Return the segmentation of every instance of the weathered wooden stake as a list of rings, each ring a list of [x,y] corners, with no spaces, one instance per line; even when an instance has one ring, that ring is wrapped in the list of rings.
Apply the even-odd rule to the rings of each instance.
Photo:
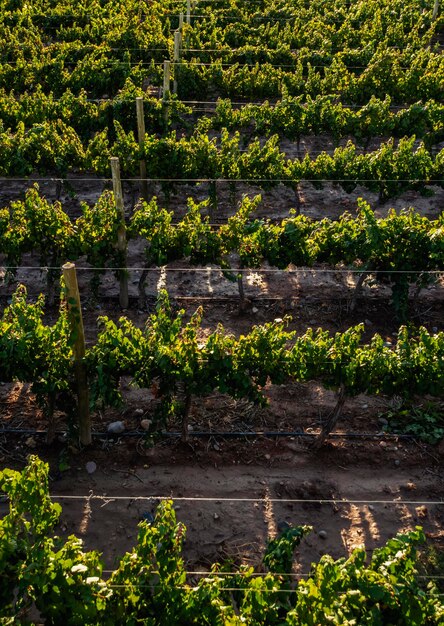
[[[142,149],[144,144],[145,134],[144,105],[143,97],[136,97],[136,111],[137,115],[138,137],[138,141],[140,149]],[[139,164],[140,166],[140,176],[141,180],[140,185],[140,193],[144,200],[148,200],[148,187],[146,177],[147,177],[146,168],[146,163],[144,159],[141,159]]]
[[[89,396],[86,366],[84,361],[85,353],[85,339],[82,315],[75,264],[67,261],[62,267],[66,290],[66,298],[69,312],[70,322],[74,340],[73,348],[75,376],[77,387],[77,400],[79,431],[80,441],[82,445],[90,445],[92,440],[91,435],[91,425],[89,409]]]
[[[173,57],[174,65],[174,71],[173,94],[174,92],[176,95],[178,86],[177,79],[179,71],[180,53],[181,42],[182,36],[180,30],[176,30],[174,34],[174,53]]]
[[[179,15],[179,31],[182,32],[184,20],[184,15],[182,11]]]
[[[188,442],[189,438],[189,427],[188,429],[189,421],[189,417],[191,412],[192,404],[192,397],[187,388],[185,390],[185,399],[183,412],[182,419],[182,427],[181,442]]]
[[[434,5],[432,16],[432,21],[435,21],[438,16],[440,0],[435,0]]]
[[[300,215],[300,209],[301,205],[299,189],[299,183],[295,181],[293,189],[295,196],[295,205],[296,215]]]
[[[164,67],[163,88],[163,100],[166,101],[170,92],[170,80],[171,74],[170,61],[165,59],[164,63]]]
[[[118,157],[110,157],[112,176],[114,197],[117,210],[120,212],[121,220],[117,235],[117,248],[121,253],[123,267],[119,270],[120,288],[120,306],[124,309],[128,308],[128,276],[126,268],[127,243],[126,236],[126,229],[124,207],[122,188],[120,176],[120,166]]]
[[[163,97],[162,95],[163,103],[163,115],[165,124],[169,123],[168,122],[169,110],[168,103],[170,91],[170,86],[171,74],[170,61],[165,59],[164,64],[163,91]]]
[[[191,0],[187,0],[186,10],[186,14],[185,18],[187,26],[190,26],[191,22]],[[186,28],[185,42],[184,40],[184,47],[187,48],[189,47],[189,38],[190,40],[188,28],[187,30]]]
[[[241,313],[245,312],[246,308],[246,302],[244,288],[243,277],[243,273],[241,270],[237,275],[237,282],[239,297],[239,310]],[[242,270],[242,266],[239,268]]]

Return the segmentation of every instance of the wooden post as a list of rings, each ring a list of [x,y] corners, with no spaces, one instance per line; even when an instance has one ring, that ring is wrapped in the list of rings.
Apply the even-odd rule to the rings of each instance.
[[[173,93],[177,94],[177,88],[178,86],[177,81],[179,70],[180,54],[181,40],[182,36],[180,30],[176,30],[174,34],[174,54],[173,58],[174,64],[174,76],[173,89]]]
[[[186,9],[186,22],[187,26],[191,26],[191,0],[187,0]],[[186,31],[185,42],[184,44],[185,48],[189,48],[189,41],[190,39],[189,30],[187,27]]]
[[[432,21],[435,21],[438,16],[439,10],[439,4],[440,4],[439,0],[435,0],[434,5],[432,16]]]
[[[171,74],[170,61],[165,59],[164,64],[163,91],[163,97],[164,119],[166,126],[168,122],[168,103],[170,91],[170,80]]]
[[[294,185],[293,189],[295,196],[296,206],[295,204],[296,215],[299,216],[300,214],[300,209],[301,205],[299,189],[299,182],[295,182]]]
[[[179,15],[179,31],[182,32],[184,20],[184,15],[182,11]]]
[[[143,97],[136,97],[136,111],[137,115],[138,137],[139,148],[142,149],[144,144],[145,134],[144,105]],[[140,193],[144,200],[148,200],[148,187],[146,177],[147,177],[146,168],[146,163],[144,159],[140,159],[140,176],[141,180],[140,185]]]
[[[73,339],[74,339],[73,350],[75,375],[77,387],[77,394],[79,433],[80,441],[82,445],[90,445],[92,440],[91,435],[91,426],[89,408],[89,397],[86,366],[84,361],[85,353],[85,339],[81,307],[76,272],[74,263],[68,262],[62,266],[66,290],[66,299],[68,307]]]
[[[170,61],[165,59],[164,63],[164,67],[163,88],[163,100],[166,101],[170,92],[170,74],[171,76]]]
[[[120,284],[120,304],[123,309],[128,308],[128,279],[127,270],[125,269],[126,263],[127,244],[126,237],[126,229],[124,207],[123,196],[120,175],[120,168],[119,159],[112,156],[110,160],[111,164],[114,197],[116,208],[120,212],[121,222],[118,231],[117,249],[121,252],[122,262],[124,266],[119,270]]]

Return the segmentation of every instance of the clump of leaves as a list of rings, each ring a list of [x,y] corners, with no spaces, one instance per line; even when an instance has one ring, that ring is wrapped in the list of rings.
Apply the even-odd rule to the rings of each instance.
[[[436,577],[436,585],[440,592],[444,594],[444,580],[441,575],[444,571],[444,542],[441,542],[434,545],[426,545],[421,552],[419,562],[419,572],[426,577]]]
[[[422,442],[430,444],[436,444],[444,438],[444,417],[443,413],[436,404],[428,403],[423,406],[416,407],[410,406],[403,406],[397,409],[392,409],[381,415],[388,420],[387,431],[402,434],[408,434],[412,435]]]
[[[270,572],[277,572],[290,573],[294,560],[294,551],[304,537],[312,531],[312,526],[291,526],[281,532],[279,536],[269,542],[265,554],[263,558],[263,562]]]

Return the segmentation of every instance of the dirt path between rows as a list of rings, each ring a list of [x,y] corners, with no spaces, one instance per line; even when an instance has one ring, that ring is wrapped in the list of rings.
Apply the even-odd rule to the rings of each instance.
[[[184,556],[188,570],[206,570],[212,562],[232,558],[236,564],[242,563],[258,564],[267,539],[275,536],[287,523],[313,525],[313,531],[303,543],[296,556],[295,571],[303,574],[309,571],[310,563],[319,559],[322,554],[329,553],[336,558],[347,555],[353,548],[364,543],[370,552],[398,532],[421,525],[432,542],[442,544],[444,540],[444,480],[440,472],[425,467],[396,468],[388,461],[377,467],[343,466],[318,463],[310,454],[294,452],[292,459],[281,467],[241,465],[234,461],[232,466],[202,467],[196,463],[185,465],[141,465],[136,468],[125,468],[122,464],[98,463],[94,474],[87,474],[84,456],[76,469],[71,469],[50,486],[53,495],[83,495],[104,496],[104,499],[60,500],[63,510],[58,531],[66,535],[75,534],[83,538],[86,548],[102,551],[107,568],[113,568],[122,554],[134,545],[137,533],[137,524],[142,517],[154,512],[158,497],[173,497],[178,520],[184,522],[187,528]],[[367,502],[348,503],[344,501],[362,500]],[[128,498],[116,501],[115,496]]]

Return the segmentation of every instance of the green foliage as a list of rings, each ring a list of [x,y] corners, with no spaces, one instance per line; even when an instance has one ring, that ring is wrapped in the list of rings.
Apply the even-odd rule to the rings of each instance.
[[[165,406],[172,407],[171,401],[184,387],[186,396],[204,396],[216,389],[235,397],[245,397],[260,403],[265,401],[261,389],[269,377],[277,381],[283,379],[281,362],[285,352],[285,343],[292,335],[283,331],[283,321],[253,328],[251,333],[236,340],[226,334],[221,325],[203,341],[198,340],[202,316],[202,308],[198,309],[187,323],[183,321],[185,310],[173,315],[167,293],[161,291],[155,313],[150,316],[144,329],[139,331],[127,318],[121,318],[118,325],[103,317],[96,345],[89,350],[87,357],[93,384],[93,394],[95,401],[107,404],[119,402],[119,382],[121,375],[130,375],[138,386],[148,388],[155,383]]]
[[[289,574],[291,572],[294,560],[294,551],[301,542],[304,537],[312,531],[312,527],[308,526],[299,526],[295,527],[291,526],[282,531],[277,538],[269,541],[263,558],[263,562],[270,572],[278,574],[283,573]]]
[[[274,105],[266,101],[261,105],[247,103],[241,109],[233,108],[230,99],[218,99],[213,118],[200,118],[200,124],[205,125],[207,131],[211,128],[219,130],[250,132],[261,136],[277,134],[281,137],[294,141],[299,141],[302,135],[310,135],[331,134],[335,141],[352,135],[357,142],[367,148],[371,139],[389,135],[399,138],[415,134],[417,138],[424,138],[427,145],[432,145],[438,142],[444,131],[440,122],[443,106],[432,100],[425,103],[418,102],[399,110],[391,108],[392,101],[389,96],[382,100],[374,96],[362,107],[348,108],[331,95],[301,96],[293,96],[283,93],[281,98]]]
[[[206,134],[213,123],[219,129],[237,130],[238,124],[252,134],[277,134],[299,142],[301,134],[329,132],[335,140],[352,135],[366,147],[371,137],[392,135],[400,138],[414,134],[430,146],[442,141],[443,60],[439,48],[430,42],[438,40],[444,18],[431,19],[432,9],[421,2],[381,1],[375,2],[336,0],[327,6],[317,2],[270,2],[260,7],[237,0],[228,6],[221,3],[198,7],[201,17],[184,26],[180,66],[175,73],[179,94],[168,98],[168,121],[159,94],[163,71],[162,61],[172,57],[178,9],[167,2],[82,2],[67,1],[63,6],[44,0],[23,6],[16,2],[6,2],[0,16],[2,35],[0,78],[0,143],[2,150],[1,172],[5,175],[27,175],[37,170],[65,175],[70,168],[88,168],[108,176],[108,155],[120,155],[126,174],[136,174],[138,147],[133,137],[136,130],[135,97],[144,96],[146,125],[149,135],[179,128],[188,130],[190,109],[178,100],[204,100],[227,96],[238,99],[280,98],[276,104],[248,105],[237,111],[222,103],[218,106],[214,122],[207,118],[200,126],[206,133],[196,148],[196,165],[200,164],[207,147],[211,154],[215,143]],[[264,151],[253,143],[251,154],[240,160],[247,179],[256,176],[271,180],[281,166],[282,155],[275,155],[272,144]],[[181,166],[172,147],[171,162],[178,178]],[[162,145],[153,151],[165,154],[172,146]],[[218,170],[210,157],[207,169]],[[151,154],[153,148],[147,145],[142,151]],[[394,105],[403,105],[400,111],[390,109]],[[409,167],[410,178],[415,179],[415,171]]]
[[[37,253],[43,270],[47,265],[52,269],[48,271],[48,291],[51,284],[59,275],[53,270],[68,259],[73,260],[85,255],[88,262],[93,266],[104,269],[107,265],[120,267],[123,261],[122,255],[117,249],[118,230],[121,223],[121,216],[115,205],[113,194],[105,190],[94,206],[81,202],[82,215],[76,220],[71,220],[58,201],[51,204],[40,195],[38,186],[34,185],[26,192],[24,201],[13,201],[7,209],[0,210],[0,253],[5,255],[6,265],[12,267],[8,274],[14,274],[16,267],[20,265],[23,255],[30,252]],[[96,271],[96,282],[99,275]]]
[[[100,579],[103,566],[97,552],[83,552],[81,540],[71,535],[65,542],[59,538],[51,536],[61,513],[61,507],[50,500],[48,482],[48,467],[36,457],[31,457],[29,464],[22,473],[4,469],[0,474],[0,488],[9,498],[9,513],[0,522],[0,568],[2,572],[2,598],[1,619],[20,614],[34,602],[48,624],[59,624],[61,619],[68,624],[77,625],[94,623],[91,618],[96,617],[110,591]]]
[[[397,393],[407,397],[416,394],[442,396],[444,385],[444,332],[431,334],[423,327],[416,329],[400,327],[396,344],[391,349],[377,333],[367,345],[362,343],[363,324],[333,335],[321,329],[298,336],[286,330],[288,318],[253,327],[249,333],[237,339],[227,334],[221,324],[203,340],[201,330],[203,308],[198,308],[187,323],[184,319],[185,311],[173,312],[166,292],[161,291],[155,312],[148,319],[144,329],[140,329],[123,316],[117,324],[105,317],[99,320],[99,331],[96,343],[88,348],[86,357],[93,402],[104,406],[118,404],[120,400],[120,377],[129,375],[135,384],[143,388],[155,387],[162,400],[162,415],[167,417],[183,395],[185,404],[180,415],[185,426],[192,396],[202,397],[216,390],[261,404],[266,403],[262,388],[269,383],[281,384],[289,380],[303,382],[318,379],[327,389],[343,387],[348,395],[363,393]],[[62,304],[58,318],[52,326],[43,324],[43,297],[34,304],[28,304],[25,287],[19,287],[0,322],[0,377],[4,380],[31,382],[39,402],[49,416],[58,400],[73,391],[72,349],[73,338],[66,307]]]
[[[400,535],[388,541],[385,546],[374,551],[370,563],[366,566],[366,552],[364,548],[356,548],[348,559],[343,558],[335,562],[329,555],[323,556],[318,564],[314,566],[311,578],[299,583],[299,592],[295,608],[288,614],[287,623],[293,625],[303,623],[309,626],[317,626],[321,624],[336,623],[351,626],[355,624],[397,624],[404,626],[439,623],[442,613],[438,603],[432,599],[431,603],[427,603],[427,591],[418,588],[415,581],[417,552],[416,546],[425,540],[422,529],[418,528],[407,535]]]
[[[75,258],[85,255],[88,263],[97,268],[92,279],[92,288],[97,296],[100,274],[104,273],[105,266],[124,267],[124,256],[117,246],[119,229],[122,223],[121,213],[116,207],[113,193],[105,190],[99,198],[95,205],[91,206],[82,201],[81,205],[82,215],[75,221],[76,241],[77,247]]]
[[[148,624],[180,624],[182,615],[186,620],[186,598],[189,588],[186,584],[186,575],[183,560],[181,556],[183,542],[185,538],[185,527],[176,521],[176,516],[171,501],[162,501],[157,509],[153,524],[146,521],[140,522],[137,544],[134,550],[124,555],[108,582],[109,587],[114,588],[112,597],[106,608],[120,623],[124,622],[130,624],[142,619]]]
[[[0,378],[4,381],[20,380],[32,383],[32,389],[36,394],[38,402],[49,417],[51,407],[59,394],[70,390],[73,383],[72,376],[72,350],[73,338],[66,307],[62,302],[60,306],[59,316],[53,325],[46,325],[43,320],[44,314],[44,299],[41,295],[35,304],[27,303],[27,292],[25,286],[19,286],[12,298],[10,306],[6,307],[0,320]]]
[[[265,401],[262,389],[268,382],[280,384],[290,379],[301,382],[319,379],[326,388],[345,388],[347,395],[363,393],[399,393],[405,396],[430,393],[439,397],[444,389],[444,333],[430,334],[423,327],[415,331],[400,327],[397,342],[393,348],[386,346],[381,335],[375,335],[368,344],[362,344],[363,325],[332,335],[320,328],[314,333],[310,328],[304,335],[298,336],[285,330],[287,319],[253,327],[248,335],[241,335],[238,339],[228,336],[221,325],[203,340],[199,340],[202,311],[200,307],[186,324],[183,319],[184,311],[173,314],[166,292],[161,292],[155,313],[150,316],[144,330],[138,330],[127,318],[121,318],[118,326],[104,317],[97,342],[89,351],[87,356],[96,401],[107,404],[119,401],[119,380],[122,375],[130,376],[137,386],[148,388],[154,384],[163,401],[163,417],[167,416],[175,405],[172,399],[184,393],[185,397],[204,396],[216,389],[233,397],[245,398],[261,404]]]
[[[388,424],[387,429],[392,432],[412,435],[424,443],[435,444],[440,442],[444,437],[444,420],[440,408],[428,402],[424,407],[418,406],[404,406],[397,409],[391,409],[380,415],[388,420]]]

